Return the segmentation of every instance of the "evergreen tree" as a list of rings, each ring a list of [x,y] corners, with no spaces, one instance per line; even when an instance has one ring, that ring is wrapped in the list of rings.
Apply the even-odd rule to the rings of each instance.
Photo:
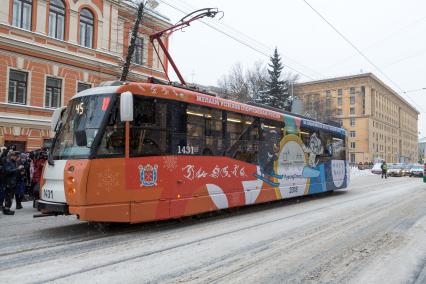
[[[273,107],[285,110],[290,110],[291,106],[289,91],[288,85],[289,85],[288,81],[281,78],[281,74],[283,67],[281,62],[281,58],[278,53],[277,49],[276,47],[274,53],[270,60],[271,62],[267,65],[269,66],[268,71],[269,77],[266,82],[266,90],[258,96],[256,102]]]

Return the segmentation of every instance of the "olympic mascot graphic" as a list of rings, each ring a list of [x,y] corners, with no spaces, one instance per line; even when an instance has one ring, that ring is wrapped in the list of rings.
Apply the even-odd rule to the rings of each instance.
[[[321,174],[320,173],[319,171],[315,169],[317,167],[318,163],[317,156],[323,154],[324,148],[320,139],[318,138],[316,133],[313,133],[310,138],[308,146],[304,145],[302,145],[303,150],[307,155],[308,153],[308,166],[304,168],[303,172],[303,176],[306,177],[317,177]]]

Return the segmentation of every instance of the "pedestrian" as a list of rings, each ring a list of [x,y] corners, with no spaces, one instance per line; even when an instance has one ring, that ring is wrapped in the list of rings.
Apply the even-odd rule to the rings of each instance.
[[[388,167],[385,161],[384,160],[381,166],[382,174],[381,176],[382,180],[384,176],[386,180],[387,178],[387,173]]]
[[[40,185],[40,181],[42,173],[43,167],[45,164],[47,159],[47,155],[45,151],[41,150],[38,154],[38,156],[36,153],[34,160],[34,171],[32,177],[33,200],[33,207],[35,207],[35,200],[39,199]]]
[[[16,161],[17,165],[21,168],[17,175],[17,180],[16,184],[15,195],[16,209],[22,209],[22,202],[24,199],[26,180],[26,171],[25,167],[26,159],[26,155],[24,154],[17,154],[17,158]]]
[[[18,153],[12,150],[8,155],[4,165],[5,177],[5,205],[3,210],[3,214],[8,215],[14,215],[15,212],[11,210],[13,196],[15,195],[17,185],[18,177],[22,169],[24,169],[23,165],[18,165],[17,162],[18,157]]]
[[[5,147],[1,147],[0,150],[0,210],[2,211],[4,207],[4,198],[5,182],[4,167],[4,163],[5,159],[1,158],[3,155],[3,153],[7,151],[7,148]]]

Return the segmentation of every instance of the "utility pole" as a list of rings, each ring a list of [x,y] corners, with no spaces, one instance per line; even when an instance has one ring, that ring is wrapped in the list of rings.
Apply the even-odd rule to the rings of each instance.
[[[145,2],[141,1],[138,6],[138,11],[136,20],[132,30],[131,38],[129,47],[128,48],[128,52],[126,58],[126,60],[123,66],[122,74],[120,80],[121,81],[126,82],[129,71],[132,58],[134,53],[135,47],[135,43],[137,38],[139,25],[141,24],[144,8],[144,3]]]

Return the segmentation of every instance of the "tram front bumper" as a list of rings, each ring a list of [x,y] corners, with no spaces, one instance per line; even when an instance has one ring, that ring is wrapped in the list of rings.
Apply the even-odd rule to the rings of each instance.
[[[69,213],[68,205],[66,203],[62,203],[52,202],[41,200],[36,200],[35,202],[35,206],[39,212],[40,211],[42,214],[49,215],[68,215]]]

